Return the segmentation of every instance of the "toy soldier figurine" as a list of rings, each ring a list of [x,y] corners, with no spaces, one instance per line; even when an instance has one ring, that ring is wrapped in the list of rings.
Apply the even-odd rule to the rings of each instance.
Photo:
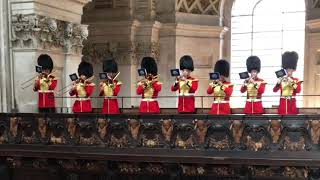
[[[53,67],[53,62],[50,56],[46,54],[43,54],[38,57],[37,63],[41,68],[42,69],[42,73],[38,75],[35,81],[34,87],[33,89],[34,91],[38,91],[39,96],[38,100],[38,104],[39,112],[42,113],[51,113],[55,112],[55,104],[54,89],[55,89],[57,85],[57,81],[53,75],[51,75],[51,74]]]
[[[289,114],[298,114],[298,110],[296,104],[296,100],[295,95],[301,91],[301,87],[302,81],[300,81],[296,78],[293,77],[293,73],[296,69],[298,60],[298,55],[296,52],[292,51],[293,52],[285,52],[282,56],[282,68],[286,70],[286,75],[282,77],[279,78],[277,83],[273,89],[274,92],[276,92],[280,89],[281,93],[280,102],[278,109],[278,113],[282,115]]]
[[[195,111],[195,99],[194,95],[198,87],[198,80],[192,77],[191,78],[191,73],[194,69],[193,60],[191,56],[186,55],[180,58],[180,70],[182,71],[182,75],[176,78],[176,80],[174,84],[171,88],[172,91],[177,91],[177,89],[179,93],[178,106],[178,112],[181,113],[194,113]]]
[[[245,115],[246,114],[262,114],[264,113],[264,109],[262,105],[261,97],[265,90],[265,86],[266,84],[263,79],[258,78],[258,73],[260,72],[261,66],[261,62],[258,56],[251,56],[247,59],[246,64],[247,68],[247,72],[249,72],[251,76],[249,78],[245,80],[240,90],[242,94],[243,93],[247,91],[247,98],[244,110]]]
[[[74,113],[91,112],[92,112],[91,100],[90,97],[93,93],[95,84],[93,83],[92,82],[94,76],[93,75],[93,68],[91,64],[87,62],[82,61],[79,65],[78,70],[79,79],[73,82],[73,86],[70,92],[69,91],[70,96],[76,96],[76,100],[75,101],[72,109]]]
[[[156,61],[151,57],[144,57],[142,60],[141,64],[141,68],[146,70],[146,74],[144,78],[138,84],[137,93],[138,95],[142,95],[142,99],[140,105],[139,112],[142,113],[160,113],[160,110],[159,105],[157,100],[158,94],[161,90],[163,84],[158,81],[159,78],[157,66]]]
[[[118,67],[116,62],[113,58],[109,60],[105,60],[103,63],[103,72],[107,73],[107,77],[104,81],[100,83],[100,96],[104,96],[104,100],[102,112],[104,114],[118,114],[120,113],[118,105],[117,96],[120,91],[121,85],[122,83],[116,79],[120,73],[119,71],[118,73]]]
[[[215,73],[219,73],[220,74],[219,79],[215,80],[214,80],[210,83],[208,88],[207,91],[208,94],[213,94],[214,96],[214,103],[213,101],[212,107],[209,113],[211,114],[218,115],[222,115],[231,114],[230,105],[229,103],[230,97],[233,91],[233,84],[230,84],[232,83],[225,81],[227,80],[225,79],[229,77],[230,67],[229,63],[225,60],[218,60],[215,65],[214,70]]]

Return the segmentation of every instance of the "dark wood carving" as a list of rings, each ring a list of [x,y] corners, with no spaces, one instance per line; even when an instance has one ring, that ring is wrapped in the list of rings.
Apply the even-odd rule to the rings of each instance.
[[[180,124],[175,126],[174,130],[175,132],[175,142],[174,146],[177,148],[186,149],[193,149],[198,147],[196,139],[194,127],[192,124],[182,123]]]

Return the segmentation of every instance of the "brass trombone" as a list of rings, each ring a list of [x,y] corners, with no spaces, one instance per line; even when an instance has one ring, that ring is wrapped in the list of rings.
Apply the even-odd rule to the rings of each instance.
[[[25,89],[35,84],[33,83],[31,83],[25,86],[22,86],[25,84],[33,80],[38,77],[42,77],[41,78],[45,75],[43,73],[39,73],[39,74],[35,76],[31,79],[31,78],[28,80],[22,83],[21,84],[22,87],[20,88],[24,90]],[[54,70],[53,72],[47,75],[48,79],[50,76],[53,80],[55,76],[51,75],[56,71]]]
[[[75,84],[80,83],[87,84],[85,83],[91,82],[94,78],[94,76],[89,77],[88,79],[84,80],[80,78],[74,81],[68,85],[58,91],[59,92],[61,92],[62,90],[63,92],[64,93],[58,95],[63,95],[70,91],[72,88],[67,89],[66,91],[63,91],[65,89],[71,86],[75,83]]]

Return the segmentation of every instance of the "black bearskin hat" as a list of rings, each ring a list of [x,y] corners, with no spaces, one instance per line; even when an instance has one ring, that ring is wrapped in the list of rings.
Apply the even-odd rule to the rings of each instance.
[[[148,74],[151,74],[155,76],[158,74],[158,70],[156,62],[154,58],[150,57],[144,57],[141,62],[141,68],[147,69],[146,70]]]
[[[286,52],[282,55],[282,68],[287,69],[292,69],[296,70],[298,59],[299,58],[297,53],[295,51],[291,51],[291,52],[288,51]]]
[[[53,62],[50,56],[46,54],[42,54],[38,57],[37,61],[38,65],[43,67],[41,68],[44,69],[49,69],[50,71],[51,72],[53,68]]]
[[[93,69],[92,64],[91,64],[87,62],[83,61],[79,64],[78,68],[78,72],[79,76],[84,75],[88,78],[92,76],[93,76]]]
[[[227,60],[222,59],[220,60],[218,60],[215,65],[214,69],[214,73],[215,72],[221,73],[219,74],[226,77],[229,77],[230,67],[229,62],[225,61]]]
[[[106,59],[103,63],[103,72],[113,73],[117,73],[118,71],[118,66],[115,60],[113,59]]]
[[[194,69],[193,60],[191,56],[187,55],[186,55],[180,58],[180,70],[187,69],[191,70],[192,72]]]
[[[259,58],[260,57],[255,56],[252,56],[248,57],[248,58],[246,62],[247,70],[249,73],[253,70],[258,70],[256,71],[260,72],[261,66],[261,62]]]

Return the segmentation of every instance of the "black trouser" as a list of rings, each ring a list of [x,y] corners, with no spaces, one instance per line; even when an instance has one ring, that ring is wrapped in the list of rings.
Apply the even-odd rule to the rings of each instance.
[[[39,113],[56,113],[56,109],[54,108],[39,108]]]

